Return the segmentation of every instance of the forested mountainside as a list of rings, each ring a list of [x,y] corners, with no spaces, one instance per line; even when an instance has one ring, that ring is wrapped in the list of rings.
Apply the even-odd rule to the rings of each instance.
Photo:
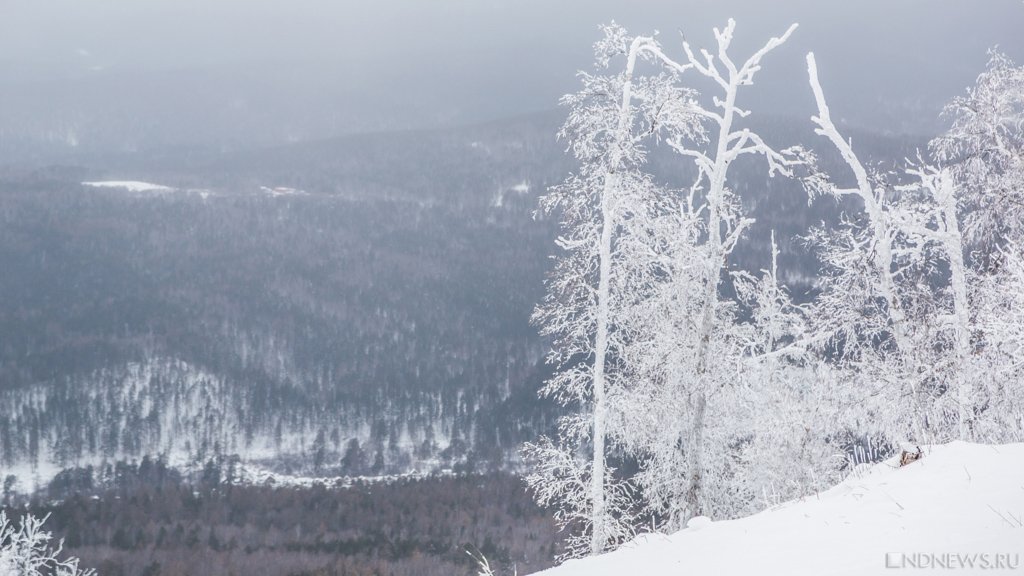
[[[293,473],[361,475],[448,468],[473,469],[506,464],[520,444],[553,425],[556,409],[535,395],[546,375],[542,342],[529,322],[554,249],[555,223],[533,218],[537,195],[569,173],[569,163],[555,135],[560,113],[455,130],[380,134],[219,156],[170,152],[91,159],[87,168],[4,169],[0,177],[0,440],[0,468],[27,478],[44,469],[163,453],[172,463],[197,462],[228,453]],[[821,221],[836,221],[841,209],[826,199],[806,209],[807,200],[798,183],[759,176],[741,180],[743,197],[758,221],[749,234],[765,241],[774,230],[783,250],[781,269],[797,297],[812,289],[816,265],[795,237]],[[771,120],[761,131],[783,144],[815,142],[809,127],[793,120]],[[864,136],[860,146],[881,161],[910,154],[916,142]],[[171,187],[165,191],[83,186],[82,181],[144,179]],[[735,261],[753,271],[768,265],[768,242],[753,242]],[[666,158],[653,157],[654,171],[682,186],[689,175]]]

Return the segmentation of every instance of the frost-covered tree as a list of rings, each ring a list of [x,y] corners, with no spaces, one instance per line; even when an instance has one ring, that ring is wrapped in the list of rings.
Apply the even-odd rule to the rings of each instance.
[[[1024,248],[1010,243],[998,256],[1000,266],[998,270],[979,278],[974,299],[976,324],[980,329],[976,331],[977,345],[971,368],[976,377],[973,390],[976,395],[975,405],[981,413],[974,421],[974,435],[980,442],[1024,442]]]
[[[93,570],[83,570],[79,568],[79,560],[75,558],[60,559],[63,544],[59,542],[55,548],[50,545],[53,536],[41,528],[45,520],[29,515],[24,516],[18,525],[10,521],[5,512],[0,511],[0,574],[15,576],[94,576]]]
[[[752,84],[766,56],[788,40],[795,25],[741,62],[728,55],[736,25],[731,21],[714,33],[718,49],[696,51],[684,40],[682,60],[674,60],[650,37],[629,38],[621,28],[610,26],[597,48],[600,75],[582,74],[584,89],[564,100],[573,109],[562,133],[580,164],[580,171],[543,198],[542,211],[562,218],[561,255],[535,318],[554,345],[549,360],[559,368],[543,391],[575,411],[561,420],[558,436],[526,447],[538,467],[528,480],[540,503],[554,505],[559,522],[574,528],[569,554],[598,553],[632,534],[637,509],[660,529],[675,530],[697,515],[732,517],[833,484],[838,478],[849,443],[879,439],[891,445],[906,439],[922,444],[955,438],[1002,440],[1024,435],[1021,297],[1024,292],[1024,228],[1013,214],[1021,202],[1021,73],[998,55],[968,97],[953,104],[954,129],[931,145],[937,159],[910,163],[898,174],[868,170],[832,121],[812,53],[807,56],[809,80],[817,105],[816,132],[831,142],[848,168],[853,186],[840,186],[814,168],[814,156],[798,147],[777,150],[743,124],[750,112],[738,105],[741,88]],[[796,305],[780,281],[774,236],[771,265],[759,275],[730,271],[730,258],[750,225],[731,181],[730,167],[745,157],[766,162],[768,175],[793,177],[800,166],[809,170],[803,181],[810,194],[854,200],[839,225],[809,233],[823,265],[819,294],[812,304]],[[694,168],[695,180],[684,190],[667,190],[643,171],[650,142],[662,142]],[[683,83],[694,75],[717,92],[707,103]],[[635,460],[639,472],[627,479],[608,464],[619,456]],[[625,63],[619,74],[603,74],[619,56]],[[638,62],[661,72],[640,73]],[[722,292],[726,277],[734,290]]]
[[[1018,322],[1024,283],[1020,272],[1024,246],[1024,67],[1017,66],[1004,54],[993,52],[988,66],[965,96],[955,99],[945,110],[952,124],[947,133],[931,142],[930,150],[945,167],[943,185],[957,192],[957,206],[963,226],[961,242],[967,255],[966,292],[960,299],[967,303],[968,311],[957,316],[959,325],[970,321],[969,335],[960,337],[958,359],[967,351],[959,397],[962,419],[969,418],[966,432],[978,439],[991,442],[1019,440],[1024,432],[1021,398],[1024,393],[1024,383],[1020,371],[1021,336],[1024,326]]]
[[[778,248],[772,234],[771,268],[763,270],[760,277],[744,272],[733,272],[733,285],[741,303],[749,309],[751,318],[746,341],[746,364],[738,404],[743,429],[746,433],[736,448],[736,473],[730,480],[730,492],[737,495],[736,514],[748,513],[829,487],[838,481],[845,461],[835,439],[842,433],[836,413],[842,391],[836,386],[834,375],[805,345],[808,335],[807,307],[794,303],[788,291],[780,282],[778,267]]]
[[[656,270],[648,263],[658,258],[656,246],[645,244],[659,215],[662,194],[642,168],[646,159],[645,140],[666,135],[691,137],[701,126],[691,109],[689,92],[676,86],[674,70],[648,74],[638,73],[638,63],[656,59],[661,51],[655,39],[646,37],[629,38],[621,27],[611,25],[596,46],[598,74],[580,74],[584,88],[562,100],[572,110],[561,133],[579,163],[579,171],[542,198],[541,212],[560,216],[563,230],[557,244],[562,251],[548,285],[548,295],[533,317],[544,335],[553,340],[549,360],[559,369],[542,391],[567,406],[578,407],[581,412],[562,418],[558,439],[545,439],[526,447],[526,455],[538,463],[528,481],[541,503],[557,507],[556,518],[574,531],[569,540],[570,554],[598,553],[631,534],[630,508],[632,501],[629,484],[616,476],[606,463],[613,435],[608,426],[614,406],[611,400],[625,385],[620,367],[628,337],[626,312],[637,295],[630,287],[646,284],[640,278]],[[605,73],[616,57],[625,60],[621,73]],[[588,459],[578,457],[589,449]]]
[[[670,148],[695,167],[697,178],[679,201],[686,216],[680,219],[682,228],[675,231],[677,264],[670,269],[648,307],[647,323],[650,337],[644,353],[647,358],[632,404],[636,419],[627,435],[644,466],[638,482],[656,514],[667,519],[665,529],[678,527],[689,518],[701,514],[730,516],[736,505],[727,485],[736,461],[729,457],[742,424],[737,417],[737,382],[743,371],[747,327],[738,322],[735,302],[722,299],[720,289],[732,253],[752,220],[746,217],[731,185],[730,169],[739,158],[750,157],[766,159],[769,175],[792,175],[793,169],[806,161],[802,150],[794,147],[778,152],[742,123],[751,112],[738,105],[741,88],[752,85],[766,55],[784,43],[797,26],[770,40],[745,61],[735,61],[729,54],[736,23],[730,20],[724,29],[714,29],[717,51],[696,53],[688,42],[683,41],[684,63],[671,63],[672,68],[704,78],[719,92],[708,101],[692,103],[707,129],[700,139],[684,133],[665,139]]]
[[[948,166],[958,183],[964,190],[964,208],[967,214],[965,229],[971,242],[989,256],[998,254],[998,248],[1012,241],[1019,246],[1024,240],[1024,67],[1017,66],[1004,54],[993,52],[987,69],[965,96],[956,98],[946,107],[945,114],[951,118],[952,126],[947,133],[931,142],[930,147],[938,160]]]
[[[998,339],[985,336],[984,311],[998,308],[1012,296],[994,291],[1014,281],[1011,273],[998,279],[985,279],[998,271],[1006,253],[1000,246],[1012,245],[1021,225],[994,212],[1010,209],[1022,186],[1012,178],[1015,168],[1011,143],[1020,140],[1019,104],[1015,121],[1012,102],[1020,102],[1020,84],[1015,84],[1004,60],[997,58],[967,100],[958,100],[951,109],[959,111],[951,133],[931,143],[940,159],[957,164],[935,167],[919,159],[898,176],[870,175],[833,123],[818,79],[814,55],[808,55],[809,79],[820,111],[814,119],[818,133],[830,139],[854,174],[855,188],[824,187],[837,196],[851,195],[859,199],[864,212],[833,231],[818,230],[812,236],[826,269],[814,313],[816,342],[823,347],[830,346],[843,379],[862,391],[863,419],[856,425],[891,442],[909,438],[919,443],[981,438],[997,440],[989,422],[1020,419],[1006,383],[994,392],[989,377],[1001,362],[989,357],[987,350],[999,350]],[[994,95],[995,85],[1016,95]],[[970,251],[972,236],[978,250]]]
[[[847,218],[834,230],[815,229],[809,237],[822,262],[821,293],[813,306],[814,335],[810,340],[846,370],[849,384],[867,390],[866,397],[875,401],[860,404],[865,416],[856,424],[866,433],[899,436],[921,442],[929,441],[922,386],[922,374],[928,367],[914,362],[913,330],[907,302],[899,287],[913,283],[912,273],[920,269],[920,250],[900,251],[900,231],[893,221],[889,205],[892,201],[891,191],[880,175],[870,173],[833,122],[818,76],[815,55],[807,54],[809,80],[819,110],[813,118],[816,133],[827,138],[838,151],[854,176],[854,187],[844,188],[825,182],[811,189],[812,193],[829,193],[838,198],[852,196],[861,202],[862,214]]]
[[[971,351],[970,336],[972,328],[970,305],[968,301],[969,271],[965,263],[964,237],[961,231],[958,190],[954,179],[948,172],[927,166],[909,168],[906,173],[914,180],[896,189],[902,196],[893,206],[893,220],[906,246],[905,251],[916,255],[916,260],[923,260],[929,268],[937,268],[940,262],[947,268],[943,273],[934,272],[923,277],[925,283],[916,293],[918,320],[930,329],[923,332],[915,344],[916,356],[930,363],[931,369],[927,371],[931,389],[950,390],[954,392],[938,395],[944,400],[952,399],[952,409],[944,410],[948,417],[939,417],[933,412],[934,427],[941,427],[955,415],[958,437],[962,440],[971,440],[975,398],[968,372]]]

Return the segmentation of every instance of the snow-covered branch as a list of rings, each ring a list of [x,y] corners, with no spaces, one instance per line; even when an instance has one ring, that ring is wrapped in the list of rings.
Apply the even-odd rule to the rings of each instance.
[[[44,520],[27,514],[21,518],[20,524],[16,525],[9,519],[4,511],[0,511],[0,574],[15,576],[94,576],[93,570],[83,570],[79,568],[79,560],[75,558],[61,558],[62,554],[63,542],[58,542],[55,547],[51,546],[52,535],[43,529]]]

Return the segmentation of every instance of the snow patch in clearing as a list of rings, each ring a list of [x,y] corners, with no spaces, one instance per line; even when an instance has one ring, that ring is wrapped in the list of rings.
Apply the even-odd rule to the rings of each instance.
[[[309,196],[308,192],[299,189],[287,187],[273,187],[261,186],[260,189],[266,194],[272,197],[293,196]]]
[[[130,193],[143,194],[149,193],[158,195],[162,194],[173,193],[195,194],[206,200],[211,196],[215,195],[215,192],[210,189],[204,188],[176,188],[158,184],[142,181],[92,181],[80,183],[85,187],[119,190],[123,190]]]
[[[301,476],[276,473],[253,464],[242,463],[238,466],[234,480],[234,484],[249,485],[300,488],[310,488],[316,486],[321,486],[329,488],[349,488],[357,484],[389,484],[405,479],[422,479],[441,476],[452,476],[451,471],[442,471],[434,473],[426,473],[415,471],[403,474],[372,476]]]
[[[82,182],[82,185],[97,188],[107,188],[124,189],[133,192],[169,192],[174,190],[174,188],[142,181],[92,181],[90,182]]]
[[[593,576],[707,574],[726,576],[785,574],[789,576],[856,576],[904,573],[940,573],[913,568],[917,564],[944,562],[957,564],[954,574],[1024,573],[1024,444],[986,445],[957,442],[928,449],[922,459],[900,468],[896,459],[881,463],[821,494],[782,504],[764,512],[737,520],[712,522],[695,517],[688,528],[669,536],[646,535],[606,555],[571,561],[543,573],[548,576]],[[998,570],[991,568],[999,561],[1017,568]]]
[[[492,200],[492,206],[499,208],[504,205],[505,197],[507,193],[512,193],[520,196],[528,194],[531,190],[531,186],[530,182],[526,180],[522,180],[522,181],[508,188],[499,188]]]
[[[510,190],[516,193],[521,194],[525,194],[530,193],[531,187],[528,181],[523,181],[511,187]]]

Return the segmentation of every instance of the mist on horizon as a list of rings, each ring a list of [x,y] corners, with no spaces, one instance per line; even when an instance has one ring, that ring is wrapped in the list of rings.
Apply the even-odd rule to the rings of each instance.
[[[601,23],[617,21],[634,33],[659,33],[668,52],[678,52],[681,33],[696,45],[710,45],[712,27],[737,19],[737,53],[751,49],[796,21],[801,26],[790,42],[775,55],[755,92],[760,113],[805,117],[812,112],[802,55],[815,50],[836,109],[854,126],[895,133],[934,133],[942,105],[975,80],[994,45],[1017,60],[1024,59],[1024,5],[1010,0],[974,4],[951,1],[908,0],[895,4],[881,0],[840,4],[797,0],[770,6],[752,0],[627,2],[623,0],[548,2],[534,0],[515,2],[448,0],[427,3],[397,0],[358,4],[311,0],[288,4],[266,0],[167,1],[57,0],[36,3],[21,0],[0,4],[0,147],[15,157],[29,146],[39,161],[74,153],[126,153],[170,147],[229,149],[270,146],[357,133],[457,126],[551,110],[561,95],[576,88],[575,72],[591,67],[591,49]]]

